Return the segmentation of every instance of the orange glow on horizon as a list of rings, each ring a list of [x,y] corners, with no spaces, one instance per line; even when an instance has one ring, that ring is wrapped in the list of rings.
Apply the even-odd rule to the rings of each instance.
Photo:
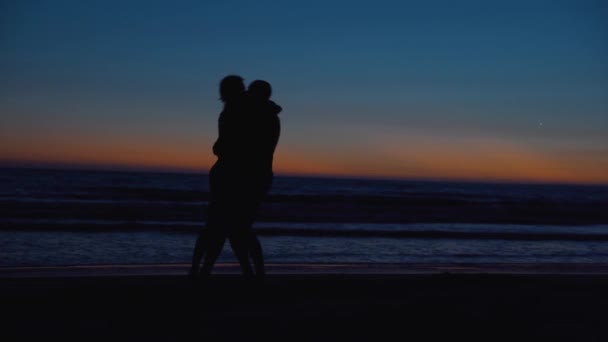
[[[597,184],[608,184],[608,160],[597,155],[571,154],[551,154],[533,150],[524,146],[492,139],[446,140],[442,141],[435,138],[414,137],[406,139],[399,137],[393,141],[389,138],[370,144],[363,150],[358,149],[337,154],[316,155],[307,151],[298,151],[294,154],[279,150],[275,159],[276,169],[280,172],[302,174],[396,178],[449,179],[475,181],[516,181]]]
[[[447,179],[477,181],[506,181],[608,184],[608,162],[599,156],[571,155],[558,155],[543,153],[514,144],[490,140],[439,141],[431,138],[417,138],[404,138],[390,139],[367,144],[364,149],[359,148],[341,152],[327,150],[320,153],[297,147],[279,146],[275,155],[275,174],[286,174],[320,176],[436,179]],[[33,144],[0,148],[0,160],[96,166],[105,167],[172,170],[207,171],[215,161],[215,157],[199,143],[187,146],[168,143],[153,145],[117,140],[101,144],[90,141],[79,144],[66,144],[66,142],[48,143],[43,145]],[[210,141],[203,144],[210,146]]]

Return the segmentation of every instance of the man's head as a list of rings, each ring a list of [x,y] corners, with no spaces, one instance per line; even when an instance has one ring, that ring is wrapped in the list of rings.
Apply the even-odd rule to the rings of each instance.
[[[256,98],[268,100],[271,97],[272,91],[271,85],[267,82],[262,80],[255,80],[249,85],[248,90],[249,94]]]

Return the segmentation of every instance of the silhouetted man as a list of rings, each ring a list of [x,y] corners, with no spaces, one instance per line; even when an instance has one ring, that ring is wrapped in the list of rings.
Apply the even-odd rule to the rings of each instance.
[[[261,245],[255,233],[251,227],[254,221],[261,202],[270,190],[273,179],[273,157],[280,135],[280,120],[278,116],[282,108],[270,100],[272,90],[268,81],[256,80],[250,84],[248,90],[250,119],[252,136],[249,147],[249,162],[251,174],[250,188],[251,199],[248,210],[250,216],[247,229],[249,244],[249,251],[255,267],[256,275],[261,276],[265,274],[263,255]]]

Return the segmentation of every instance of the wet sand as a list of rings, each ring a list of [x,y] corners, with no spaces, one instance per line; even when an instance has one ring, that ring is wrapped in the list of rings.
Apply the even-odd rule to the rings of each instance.
[[[347,340],[375,341],[384,340],[443,340],[514,341],[518,340],[607,341],[608,337],[605,312],[608,307],[608,266],[601,264],[562,265],[558,264],[482,264],[432,265],[277,265],[269,267],[269,275],[263,283],[246,281],[237,275],[235,265],[220,265],[216,275],[207,281],[193,282],[183,277],[184,265],[138,266],[116,266],[0,269],[0,299],[4,313],[2,335],[10,337],[6,341],[29,340],[113,340],[148,341],[203,340],[211,341],[234,340],[332,341]]]

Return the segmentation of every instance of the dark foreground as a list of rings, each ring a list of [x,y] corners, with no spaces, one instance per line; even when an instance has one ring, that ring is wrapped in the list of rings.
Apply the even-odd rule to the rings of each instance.
[[[0,300],[3,314],[2,333],[4,341],[41,340],[45,341],[88,340],[169,341],[181,340],[204,341],[238,340],[329,341],[438,340],[520,341],[524,340],[607,341],[608,276],[599,274],[530,275],[500,274],[356,274],[342,275],[320,274],[288,274],[269,276],[263,284],[246,282],[236,275],[224,274],[202,283],[194,283],[179,275],[32,278],[0,278]]]

